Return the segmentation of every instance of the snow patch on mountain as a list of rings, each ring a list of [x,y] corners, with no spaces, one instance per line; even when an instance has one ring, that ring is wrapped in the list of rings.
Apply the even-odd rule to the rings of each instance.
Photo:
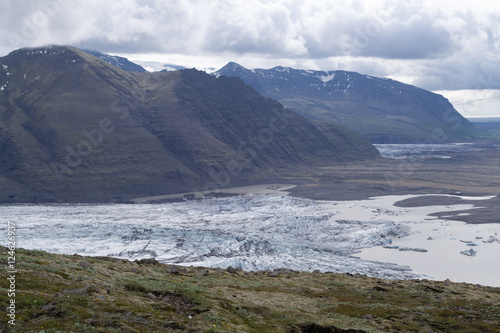
[[[335,73],[331,73],[323,76],[319,76],[319,79],[325,84],[330,81],[334,79],[335,77]]]

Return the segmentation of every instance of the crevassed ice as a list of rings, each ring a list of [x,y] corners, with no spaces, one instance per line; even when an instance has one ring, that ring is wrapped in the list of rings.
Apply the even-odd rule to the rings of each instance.
[[[388,237],[402,235],[403,231],[392,222],[378,221],[374,222],[338,221],[333,213],[320,208],[312,200],[289,197],[233,197],[190,201],[179,203],[128,205],[22,205],[0,207],[1,220],[16,222],[18,247],[44,250],[55,253],[107,256],[134,259],[154,257],[160,262],[225,268],[230,265],[248,270],[263,270],[284,267],[299,270],[315,270],[363,274],[384,278],[414,278],[420,276],[411,272],[409,268],[386,263],[368,261],[350,256],[360,248],[383,244]],[[0,228],[1,235],[7,235],[5,222]]]

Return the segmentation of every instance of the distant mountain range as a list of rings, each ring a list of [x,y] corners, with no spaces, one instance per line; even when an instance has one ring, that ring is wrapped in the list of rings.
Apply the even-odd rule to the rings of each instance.
[[[234,76],[240,78],[265,96],[278,100],[286,107],[309,118],[343,125],[361,135],[373,143],[439,143],[451,141],[468,141],[478,133],[473,125],[456,111],[449,101],[442,96],[413,86],[389,79],[375,77],[347,71],[325,71],[302,70],[284,67],[275,67],[271,69],[248,69],[232,61],[216,72],[216,76]]]
[[[94,50],[85,49],[84,51],[106,62],[123,70],[141,73],[149,72],[145,68],[135,63],[128,60],[127,58],[105,54]]]
[[[449,101],[442,96],[420,88],[389,79],[360,74],[355,72],[302,70],[280,66],[269,69],[248,69],[234,62],[231,62],[217,71],[207,71],[217,76],[236,76],[265,96],[277,100],[286,107],[308,118],[341,125],[354,131],[373,143],[436,143],[469,141],[481,135],[477,129],[483,127],[475,126],[457,112]],[[151,62],[149,67],[147,62],[142,62],[146,67],[154,71],[182,69],[182,67]],[[105,57],[100,58],[114,65],[112,57],[109,62]]]
[[[73,47],[53,46],[40,48],[17,50],[0,59],[0,202],[103,202],[127,200],[131,198],[197,190],[211,190],[222,187],[243,185],[271,179],[282,172],[349,161],[379,158],[378,150],[361,137],[339,126],[312,121],[284,108],[280,103],[262,96],[238,78],[213,76],[196,70],[186,70],[158,73],[141,73],[123,70],[108,63],[114,59],[97,57]]]

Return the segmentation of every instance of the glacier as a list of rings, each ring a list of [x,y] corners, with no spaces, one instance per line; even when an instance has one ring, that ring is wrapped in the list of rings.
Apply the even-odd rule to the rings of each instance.
[[[354,255],[363,248],[386,244],[393,238],[406,236],[406,231],[392,221],[357,221],[336,219],[335,212],[325,210],[312,200],[287,196],[235,196],[231,197],[194,200],[173,203],[149,204],[112,204],[90,205],[82,204],[22,205],[0,205],[0,215],[3,223],[0,227],[0,234],[7,236],[7,221],[16,224],[17,246],[21,248],[42,250],[54,253],[94,256],[110,256],[132,260],[153,257],[162,263],[225,268],[230,265],[250,271],[286,268],[303,271],[315,271],[360,274],[381,278],[398,279],[424,278],[407,267],[394,264],[360,259]]]

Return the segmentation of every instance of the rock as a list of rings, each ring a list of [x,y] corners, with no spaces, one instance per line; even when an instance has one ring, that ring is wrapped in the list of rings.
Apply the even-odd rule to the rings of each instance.
[[[276,268],[278,269],[274,269],[273,272],[288,273],[297,273],[297,271],[291,269],[285,268]]]
[[[319,274],[317,273],[321,273],[321,271],[319,270],[315,270],[311,273]]]
[[[427,240],[433,240],[433,238],[432,237],[428,237]]]
[[[349,329],[345,330],[334,326],[324,326],[317,324],[314,323],[310,324],[305,324],[298,327],[298,332],[306,332],[310,333],[317,332],[327,332],[358,333],[367,333],[366,331],[362,330],[353,329]]]
[[[197,274],[196,273],[196,278],[200,278],[206,276],[210,275],[209,274],[209,270],[207,269],[205,269],[201,271]]]
[[[150,292],[150,293],[147,294],[147,297],[152,300],[155,301],[157,300],[157,298],[154,294]]]
[[[154,258],[150,258],[146,259],[142,259],[138,261],[139,260],[134,261],[138,264],[143,265],[159,265],[159,262]]]
[[[242,272],[244,270],[242,268],[238,266],[237,268],[236,266],[235,270],[238,272]]]
[[[418,248],[411,248],[407,247],[403,247],[398,249],[400,250],[398,251],[408,251],[423,252],[423,253],[428,252],[426,249]]]
[[[478,246],[478,244],[472,242],[470,243],[465,244],[468,246]]]
[[[87,268],[91,267],[90,268],[94,267],[88,262],[86,261],[83,261],[79,262],[79,265],[82,267]]]
[[[45,305],[41,308],[41,311],[46,312],[48,312],[56,308],[56,307],[53,303],[49,303]]]
[[[383,245],[383,248],[390,249],[397,249],[400,247],[396,245]]]
[[[86,286],[86,287],[74,289],[68,289],[62,290],[62,294],[71,295],[85,295],[89,292],[93,290],[92,289],[90,286]]]
[[[180,271],[174,266],[167,266],[165,270],[167,271],[165,272],[175,275],[179,275],[180,273]]]
[[[237,272],[235,268],[231,266],[228,266],[226,269],[226,271],[230,273],[231,274],[237,274]]]
[[[282,273],[279,271],[274,271],[270,273],[267,275],[270,277],[277,277]]]

